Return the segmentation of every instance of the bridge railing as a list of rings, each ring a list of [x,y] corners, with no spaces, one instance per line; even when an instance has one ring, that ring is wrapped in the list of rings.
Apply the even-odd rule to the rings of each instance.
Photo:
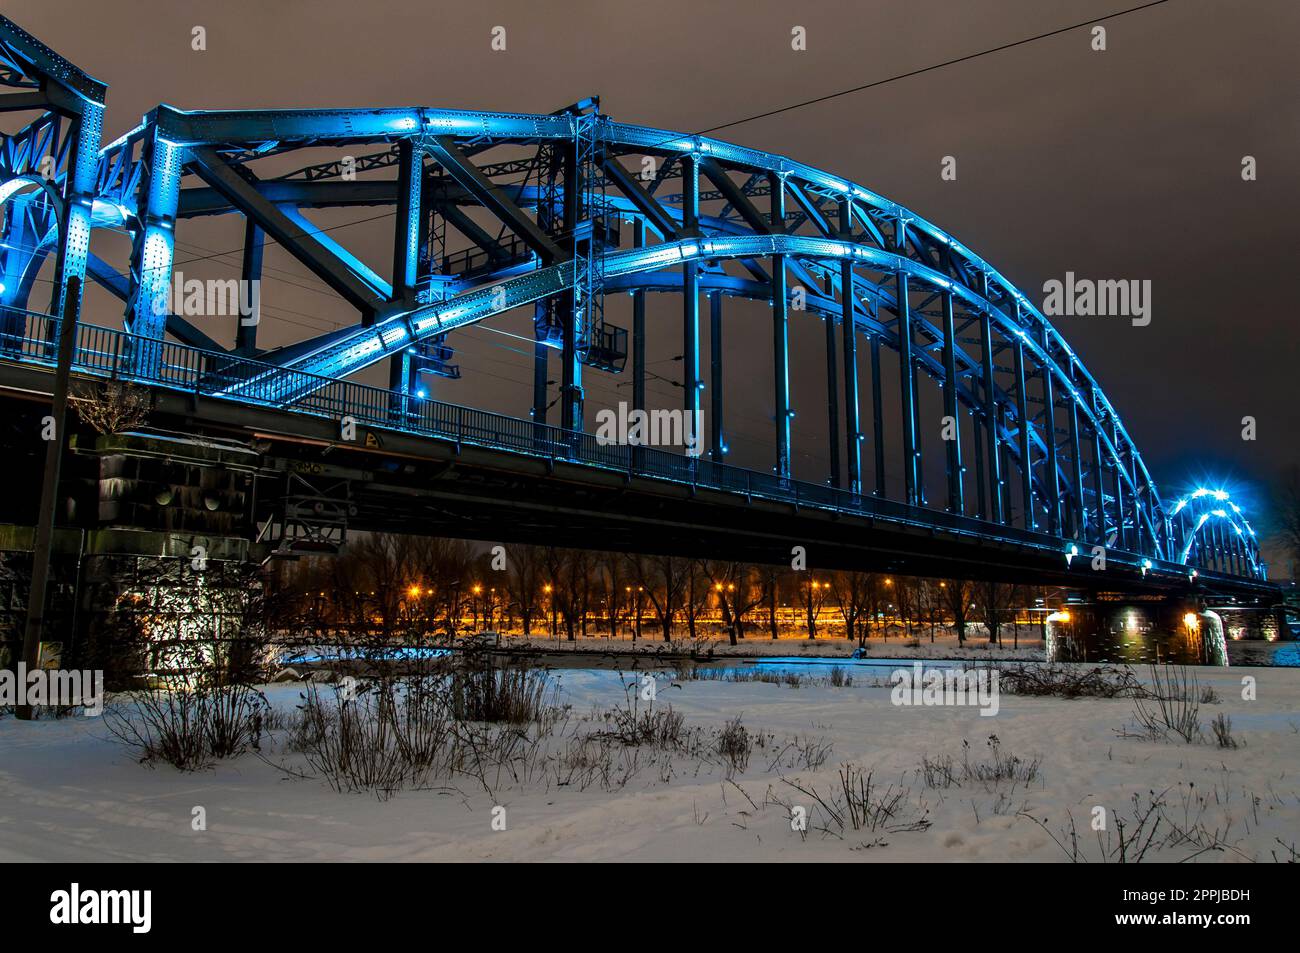
[[[74,368],[92,375],[153,385],[220,399],[287,410],[340,421],[349,417],[360,424],[583,465],[702,488],[880,518],[929,528],[980,536],[988,534],[988,524],[965,516],[911,507],[899,502],[741,468],[659,448],[606,442],[590,434],[353,382],[285,370],[274,364],[87,324],[78,325]],[[0,316],[0,358],[53,366],[56,357],[57,321],[47,317],[10,310]],[[1009,526],[997,526],[999,536],[1042,548],[1059,546],[1053,537]],[[276,393],[304,393],[308,395],[294,400],[276,400]]]

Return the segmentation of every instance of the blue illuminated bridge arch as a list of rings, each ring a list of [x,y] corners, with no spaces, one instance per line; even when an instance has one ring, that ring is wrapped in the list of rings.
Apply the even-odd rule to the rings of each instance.
[[[54,248],[60,274],[96,282],[123,302],[120,316],[83,315],[76,359],[79,369],[236,402],[365,421],[372,425],[442,437],[456,420],[456,439],[754,494],[1016,541],[1067,557],[1105,545],[1109,560],[1142,575],[1265,579],[1255,535],[1231,501],[1198,489],[1172,507],[1163,501],[1118,413],[1065,339],[1006,277],[938,225],[857,183],[790,159],[705,137],[620,123],[600,113],[596,99],[539,115],[430,108],[186,111],[161,104],[130,131],[104,146],[98,137],[105,88],[0,16],[0,84],[12,87],[7,108],[36,112],[29,127],[0,141],[4,358],[47,365],[62,296],[45,313],[32,308],[30,277]],[[223,335],[172,310],[176,242],[190,220],[227,214],[243,219],[242,279],[260,279],[264,242],[273,239],[358,313],[355,325],[268,349],[257,344],[257,325],[231,317]],[[645,336],[645,307],[652,292],[679,298],[683,409],[703,415],[706,454],[697,460],[657,451],[602,446],[585,433],[583,376],[619,373],[632,377],[632,403],[645,407]],[[536,333],[534,406],[517,420],[476,412],[467,434],[465,410],[425,399],[424,376],[457,377],[452,332],[519,308],[530,308]],[[726,465],[723,306],[736,297],[771,303],[773,468],[761,475]],[[790,373],[788,326],[810,312],[825,328],[829,471],[824,483],[800,483],[791,473]],[[394,220],[392,262],[370,265],[309,216],[323,208],[390,209]],[[112,264],[88,250],[92,229],[115,229],[131,237],[130,260]],[[632,295],[631,328],[606,318],[605,295]],[[43,161],[59,201],[23,199]],[[350,378],[378,361],[388,364],[390,388],[365,387]],[[561,379],[558,421],[548,421],[547,372],[558,359]],[[924,411],[926,389],[936,394],[952,439]],[[888,362],[896,383],[884,392],[881,367]],[[710,337],[709,367],[701,365],[703,335]]]

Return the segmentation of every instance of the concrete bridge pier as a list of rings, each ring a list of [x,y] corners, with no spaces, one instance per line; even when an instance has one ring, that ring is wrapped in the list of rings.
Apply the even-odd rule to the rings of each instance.
[[[1228,662],[1223,621],[1219,614],[1205,608],[1201,599],[1194,595],[1144,595],[1092,592],[1073,598],[1047,618],[1047,660],[1058,662],[1100,662],[1135,664],[1181,664],[1226,666]]]

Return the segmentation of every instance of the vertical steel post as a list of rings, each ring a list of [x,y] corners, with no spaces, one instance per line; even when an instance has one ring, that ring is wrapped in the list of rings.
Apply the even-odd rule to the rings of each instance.
[[[987,311],[981,311],[982,367],[984,410],[988,444],[987,461],[988,472],[989,518],[995,522],[1003,522],[1003,481],[999,443],[999,406],[997,401],[993,357],[993,334],[991,316]],[[987,277],[983,282],[987,286]]]
[[[861,476],[861,424],[858,397],[858,370],[857,365],[853,270],[850,261],[842,261],[841,266],[841,313],[843,344],[845,421],[848,489],[851,493],[858,494],[862,493]]]
[[[578,348],[578,324],[581,319],[576,296],[580,293],[576,287],[572,287],[561,298],[561,315],[563,323],[561,401],[560,426],[571,431],[581,431],[583,427],[583,399],[582,370]],[[564,192],[563,203],[565,231],[571,235],[576,231],[581,213],[582,171],[578,160],[576,143],[566,142],[562,148]],[[580,306],[587,307],[588,303],[583,301]]]
[[[724,431],[723,340],[722,317],[722,294],[714,290],[710,295],[710,362],[711,376],[710,387],[712,459],[716,463],[723,464],[726,451]]]
[[[960,423],[957,393],[958,385],[956,369],[955,317],[952,291],[945,291],[942,296],[943,323],[944,413],[947,420],[946,427],[952,427],[951,439],[946,439],[948,498],[948,511],[961,516],[964,511]]]
[[[257,332],[260,314],[251,313],[256,309],[260,311],[260,292],[255,296],[251,290],[255,287],[260,289],[264,252],[264,232],[250,217],[246,222],[241,264],[241,280],[245,286],[241,289],[239,322],[236,331],[236,352],[247,357],[255,357],[257,350]]]
[[[780,479],[787,479],[791,473],[789,384],[788,295],[785,255],[774,255],[771,262],[772,284],[775,424],[776,428],[776,462],[775,471]],[[784,180],[773,174],[769,178],[770,192],[770,226],[774,233],[783,232],[785,225]]]
[[[917,427],[914,387],[915,383],[911,315],[908,297],[908,278],[905,272],[896,272],[896,293],[897,333],[900,364],[900,375],[903,448],[903,459],[905,502],[911,505],[918,505],[918,465],[916,445]]]
[[[1072,384],[1067,419],[1072,464],[1071,473],[1073,504],[1071,508],[1073,537],[1086,542],[1087,534],[1086,510],[1083,504],[1083,482],[1078,413],[1079,396]],[[1071,379],[1074,380],[1074,368],[1072,363],[1071,368]]]
[[[1112,444],[1116,449],[1116,455],[1112,463],[1113,493],[1115,504],[1118,546],[1125,550],[1129,549],[1129,536],[1125,523],[1126,507],[1122,473],[1122,445],[1116,440],[1117,432],[1112,423]]]
[[[423,151],[416,148],[408,138],[398,142],[398,190],[395,214],[394,247],[392,277],[393,298],[396,302],[413,300],[418,277],[422,210]]]
[[[1132,539],[1134,551],[1143,552],[1144,537],[1146,533],[1143,520],[1144,506],[1141,496],[1137,452],[1130,453],[1129,470],[1134,491],[1130,495],[1132,505],[1133,525]]]
[[[887,498],[887,486],[885,464],[883,413],[883,401],[881,377],[880,339],[878,334],[871,334],[870,339],[870,355],[872,382],[874,465],[876,486],[875,495],[881,498]]]
[[[1016,393],[1016,409],[1018,420],[1018,442],[1021,461],[1022,491],[1022,503],[1024,510],[1024,527],[1032,531],[1038,527],[1034,504],[1032,452],[1026,385],[1026,378],[1023,341],[1017,336],[1014,346],[1014,366]]]
[[[145,172],[140,185],[140,205],[143,228],[137,235],[132,257],[132,267],[139,280],[138,292],[131,301],[129,318],[132,333],[148,342],[137,340],[133,355],[133,372],[151,376],[161,358],[160,343],[164,337],[170,306],[174,256],[174,228],[186,149],[163,138],[158,130],[144,143]]]
[[[699,338],[699,268],[695,260],[683,262],[683,320],[682,324],[683,344],[683,409],[695,434],[699,436],[700,397]],[[698,235],[699,188],[698,161],[692,156],[683,156],[679,163],[683,186],[682,209],[682,230],[684,235]]]
[[[829,462],[830,476],[829,485],[838,488],[841,484],[840,445],[838,403],[839,402],[837,360],[835,337],[835,319],[832,313],[823,314],[825,335]],[[833,297],[833,280],[828,274],[825,280],[825,292],[828,297]]]
[[[1102,453],[1099,428],[1093,427],[1091,433],[1093,472],[1093,490],[1096,501],[1096,513],[1094,541],[1104,545],[1107,537],[1107,516],[1105,506],[1104,481],[1104,459]]]
[[[423,150],[416,148],[410,139],[403,139],[398,142],[398,186],[395,216],[392,279],[392,300],[410,306],[414,304],[418,277],[422,211]],[[401,390],[400,410],[405,413],[413,390],[411,350],[407,348],[389,358],[390,372],[390,390]],[[366,313],[365,323],[373,323],[373,313]],[[246,256],[250,236],[246,234],[245,247]]]
[[[1010,456],[1009,443],[1003,439],[999,444],[999,468],[1003,478],[1001,483],[1002,491],[1001,507],[1003,516],[1003,521],[1010,525],[1012,521],[1012,506],[1010,481],[1007,475],[1010,468]]]
[[[72,277],[78,278],[78,289],[83,286],[90,241],[93,205],[97,182],[99,150],[102,136],[103,103],[80,101],[80,113],[68,135],[74,136],[68,156],[63,192],[65,203],[65,221],[61,223],[49,309],[51,314],[61,315],[68,300],[67,290]],[[80,296],[77,301],[78,312],[81,304]],[[167,274],[170,281],[170,261]]]
[[[1041,370],[1041,377],[1043,400],[1044,435],[1047,451],[1045,482],[1045,501],[1048,513],[1048,531],[1055,536],[1062,536],[1061,517],[1060,486],[1058,468],[1058,456],[1056,443],[1054,387],[1050,367],[1045,365]]]
[[[551,348],[539,339],[534,342],[533,365],[533,386],[532,419],[535,424],[546,425],[548,412],[548,391],[549,353]],[[546,301],[538,303],[537,307],[541,312],[545,313]]]
[[[646,352],[646,302],[644,289],[638,288],[633,295],[633,409],[645,410]],[[644,220],[636,218],[633,231],[635,248],[644,248],[646,240],[646,228]]]

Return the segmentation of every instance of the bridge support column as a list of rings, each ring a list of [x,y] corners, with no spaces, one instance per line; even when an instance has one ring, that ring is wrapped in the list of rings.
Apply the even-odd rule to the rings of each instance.
[[[722,296],[720,292],[715,291],[710,294],[710,355],[711,455],[714,463],[723,463],[726,450],[724,430],[723,340],[722,317]]]
[[[952,429],[951,438],[946,440],[948,496],[948,511],[958,515],[964,514],[960,426],[957,393],[957,380],[955,358],[955,321],[953,295],[949,290],[942,295],[943,323],[944,405],[944,412]]]
[[[861,476],[861,425],[858,398],[858,371],[857,366],[854,282],[852,264],[845,260],[841,265],[841,314],[843,341],[844,385],[847,475],[848,479],[847,488],[851,493],[858,494],[862,493]],[[841,213],[843,217],[848,203],[843,203]]]

